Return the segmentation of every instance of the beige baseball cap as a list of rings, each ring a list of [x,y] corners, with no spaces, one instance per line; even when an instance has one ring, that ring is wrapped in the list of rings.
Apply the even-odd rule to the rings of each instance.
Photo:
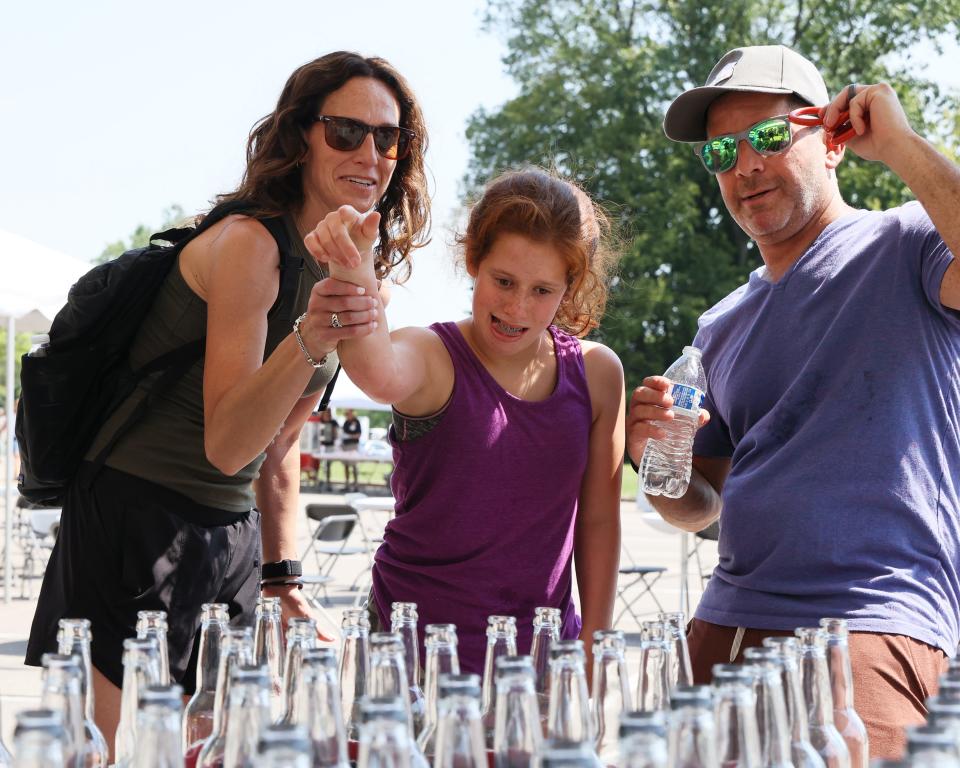
[[[663,124],[665,135],[674,141],[693,142],[706,140],[706,115],[710,104],[721,95],[733,91],[795,95],[810,105],[821,106],[828,103],[829,97],[823,78],[810,61],[788,47],[781,45],[739,47],[726,53],[713,68],[704,85],[684,92],[673,101],[667,110]]]

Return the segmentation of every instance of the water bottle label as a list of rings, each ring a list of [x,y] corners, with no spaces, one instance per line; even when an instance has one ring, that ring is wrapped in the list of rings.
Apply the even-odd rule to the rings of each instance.
[[[704,392],[695,387],[676,383],[672,385],[670,393],[673,399],[673,409],[687,413],[697,417],[704,398]]]

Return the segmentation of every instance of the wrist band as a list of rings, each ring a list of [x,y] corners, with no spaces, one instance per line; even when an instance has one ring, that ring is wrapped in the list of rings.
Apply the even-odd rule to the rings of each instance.
[[[327,360],[328,355],[325,353],[319,361],[315,361],[308,351],[300,333],[300,325],[306,317],[308,313],[303,313],[294,321],[293,328],[293,333],[299,346],[305,357],[307,362],[314,368],[319,368],[324,365]]]
[[[296,586],[297,588],[302,590],[303,586],[303,582],[298,579],[285,579],[281,580],[277,580],[261,581],[260,586],[261,590],[272,587]]]
[[[261,580],[277,578],[294,577],[302,576],[303,572],[302,565],[299,560],[294,560],[286,559],[280,561],[264,563],[261,568]]]

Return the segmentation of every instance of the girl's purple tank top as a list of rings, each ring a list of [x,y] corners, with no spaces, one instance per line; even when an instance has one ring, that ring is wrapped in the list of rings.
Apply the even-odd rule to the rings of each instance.
[[[393,601],[417,602],[421,640],[427,623],[456,623],[462,671],[482,673],[488,615],[513,615],[517,621],[519,654],[529,653],[535,607],[559,607],[563,619],[562,638],[576,638],[581,628],[573,603],[571,565],[578,498],[587,460],[592,411],[579,340],[551,326],[557,362],[557,380],[554,392],[543,401],[525,401],[504,390],[482,365],[453,321],[430,326],[443,342],[453,362],[455,378],[450,401],[439,423],[425,435],[401,443],[391,433],[395,466],[391,483],[396,502],[396,516],[387,526],[373,571],[374,597],[385,628]]]

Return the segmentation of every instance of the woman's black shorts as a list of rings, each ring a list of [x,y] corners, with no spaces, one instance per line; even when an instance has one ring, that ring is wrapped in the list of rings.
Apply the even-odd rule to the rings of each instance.
[[[255,508],[241,515],[196,504],[180,493],[105,466],[89,483],[89,465],[85,465],[69,490],[62,512],[59,534],[46,570],[30,634],[25,663],[40,666],[43,652],[56,650],[56,636],[59,618],[88,618],[92,623],[92,664],[118,688],[123,683],[122,642],[134,636],[138,610],[166,610],[168,617],[168,640],[171,677],[189,693],[194,692],[202,603],[227,603],[232,623],[252,625],[259,588],[260,514]]]

